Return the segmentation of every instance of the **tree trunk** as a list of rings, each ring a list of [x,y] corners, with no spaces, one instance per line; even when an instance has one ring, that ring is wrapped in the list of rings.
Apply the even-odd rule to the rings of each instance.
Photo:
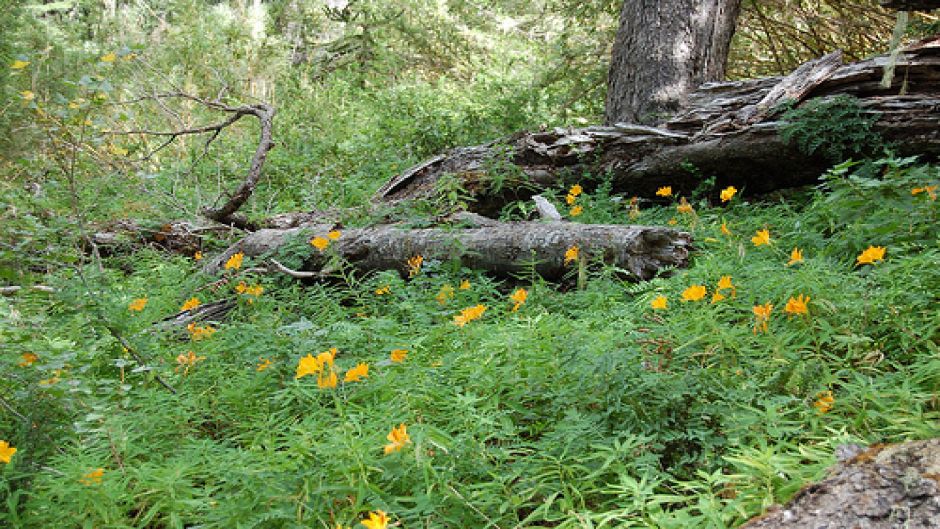
[[[610,125],[620,122],[647,124],[661,123],[685,106],[688,94],[704,82],[723,80],[731,40],[740,6],[740,0],[625,0],[621,10],[619,27],[613,47],[605,109],[605,122]]]
[[[399,270],[407,273],[409,259],[421,255],[425,264],[433,260],[446,261],[458,259],[462,266],[503,276],[534,271],[548,279],[560,279],[568,271],[577,269],[578,263],[566,262],[566,251],[576,245],[582,257],[590,260],[599,259],[628,272],[634,279],[647,280],[664,268],[686,266],[691,242],[690,234],[666,227],[580,224],[561,222],[499,222],[470,214],[454,219],[455,224],[448,228],[414,228],[392,225],[343,230],[340,237],[321,252],[306,242],[317,236],[323,237],[334,226],[327,224],[285,229],[264,229],[250,234],[205,265],[208,273],[217,273],[234,253],[241,252],[247,257],[268,257],[269,269],[300,277],[315,277],[329,274],[330,258],[337,254],[361,270]],[[276,252],[289,246],[295,254],[298,243],[306,256],[298,270],[289,269],[277,261]]]
[[[832,162],[820,155],[808,155],[779,138],[778,129],[782,124],[772,110],[784,100],[798,101],[844,94],[857,97],[863,109],[880,117],[873,127],[903,156],[918,155],[927,162],[940,156],[940,38],[908,49],[897,58],[895,84],[887,89],[881,86],[883,68],[891,62],[887,55],[843,66],[838,52],[805,64],[788,77],[706,84],[691,94],[689,108],[658,128],[622,124],[612,127],[593,127],[520,133],[485,145],[458,148],[417,165],[386,183],[374,196],[374,202],[387,202],[433,196],[437,179],[444,175],[459,178],[473,199],[470,209],[481,214],[497,214],[508,201],[526,199],[546,189],[576,182],[585,174],[609,176],[614,191],[652,198],[658,186],[672,186],[674,191],[686,194],[697,188],[703,178],[715,176],[717,188],[733,185],[754,194],[815,183]]]

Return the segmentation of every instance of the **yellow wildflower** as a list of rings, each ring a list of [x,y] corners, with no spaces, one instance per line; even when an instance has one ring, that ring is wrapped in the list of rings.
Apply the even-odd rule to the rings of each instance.
[[[363,378],[368,377],[369,366],[365,363],[359,363],[354,367],[348,370],[345,374],[344,378],[344,382],[356,382]]]
[[[319,236],[317,236],[310,240],[310,244],[321,252],[325,250],[329,245],[330,242],[329,239]]]
[[[718,291],[715,291],[710,302],[713,304],[717,303],[726,299],[726,297]]]
[[[108,63],[113,63],[116,59],[116,53],[112,52],[100,57],[100,61]]]
[[[454,316],[454,324],[461,327],[472,321],[480,318],[486,310],[485,306],[481,304],[463,309],[459,315]]]
[[[723,203],[730,201],[737,192],[737,190],[734,186],[730,186],[720,191],[720,198]]]
[[[273,363],[272,359],[266,358],[261,358],[256,368],[256,371],[260,372],[264,371],[270,367]]]
[[[35,353],[29,352],[25,352],[20,355],[21,360],[17,365],[21,367],[26,367],[30,366],[40,358]]]
[[[12,456],[17,452],[17,448],[11,446],[8,442],[4,440],[0,440],[0,461],[8,465],[11,461]]]
[[[187,330],[190,332],[192,341],[198,341],[202,339],[210,337],[218,330],[210,326],[196,326],[194,321],[187,326]]]
[[[409,278],[415,277],[420,272],[423,261],[423,256],[419,255],[416,255],[410,258],[409,258],[407,262]]]
[[[664,295],[659,295],[651,301],[651,307],[655,310],[663,310],[667,309],[668,304],[668,300]]]
[[[234,288],[238,293],[243,295],[250,296],[259,297],[263,293],[264,289],[262,286],[257,284],[253,285],[248,285],[242,281]],[[248,299],[249,304],[253,302],[253,299]]]
[[[685,197],[681,197],[680,202],[677,206],[677,212],[684,214],[694,214],[694,208],[686,201]]]
[[[578,260],[579,256],[579,248],[576,244],[567,249],[564,255],[564,264],[567,265],[573,262]]]
[[[244,256],[243,252],[238,252],[231,256],[226,262],[223,269],[231,269],[238,270],[242,265],[243,260]]]
[[[439,304],[443,305],[447,303],[448,300],[453,298],[455,290],[451,285],[447,284],[443,285],[435,298]]]
[[[81,484],[88,486],[101,483],[104,472],[104,468],[97,468],[86,474],[79,480]]]
[[[133,300],[128,306],[128,310],[139,312],[143,310],[147,304],[149,298],[143,297],[145,298],[138,298]]]
[[[884,259],[886,248],[884,247],[870,246],[858,256],[856,266],[864,264],[873,264]]]
[[[390,354],[390,358],[392,362],[400,363],[404,361],[409,351],[406,349],[393,349]]]
[[[723,221],[720,228],[721,233],[726,236],[730,236],[733,234],[732,233],[725,222]]]
[[[570,217],[575,217],[581,215],[583,212],[583,207],[579,205],[572,207],[569,212]]]
[[[174,371],[179,371],[181,368],[184,369],[184,375],[187,374],[190,368],[194,367],[196,363],[205,359],[205,357],[197,357],[195,353],[191,350],[186,354],[179,354],[176,359],[178,365]]]
[[[752,310],[756,318],[755,325],[753,331],[756,335],[757,331],[768,332],[768,324],[773,306],[769,301],[763,305],[755,305]]]
[[[667,224],[668,224],[673,226],[678,224],[678,220],[675,217],[668,219]]]
[[[390,287],[389,285],[385,285],[385,286],[375,289],[374,293],[377,295],[385,295],[390,294]]]
[[[672,190],[671,186],[669,186],[659,187],[655,194],[658,196],[664,197],[668,197],[672,196]]]
[[[196,251],[193,257],[194,259],[194,260],[198,261],[202,259],[203,257],[203,255],[201,251]]]
[[[583,191],[582,187],[578,184],[575,184],[569,189],[568,193],[576,197],[580,195]]]
[[[514,306],[511,310],[514,312],[518,310],[520,306],[526,302],[528,294],[526,290],[522,288],[519,288],[510,295],[510,299],[514,302]]]
[[[309,375],[318,374],[322,369],[322,364],[312,354],[308,354],[299,360],[295,376],[295,380]]]
[[[684,301],[699,301],[703,299],[707,293],[707,288],[702,285],[692,285],[683,291],[682,296]]]
[[[718,290],[732,290],[732,297],[736,296],[736,287],[732,281],[732,276],[728,275],[721,277],[717,285]]]
[[[458,290],[468,290],[471,288],[471,284],[468,279],[464,279],[460,284],[458,288],[460,289]]]
[[[368,529],[386,529],[389,521],[387,514],[380,510],[369,513],[369,518],[361,521],[360,523]]]
[[[631,220],[634,220],[639,217],[641,213],[638,204],[639,198],[635,196],[631,198],[629,206],[629,211],[628,215]]]
[[[796,297],[790,297],[784,309],[787,314],[808,314],[807,304],[811,299],[801,294]]]
[[[817,399],[813,406],[817,409],[819,413],[824,414],[830,412],[834,405],[834,397],[831,391],[826,391],[818,394]]]
[[[387,436],[387,439],[391,442],[384,447],[384,452],[386,455],[400,450],[405,446],[405,444],[410,442],[410,437],[407,432],[405,424],[401,423],[398,428],[393,428]]]
[[[14,60],[14,61],[10,66],[11,69],[18,70],[26,68],[30,63],[29,61],[18,60]]]
[[[181,306],[180,311],[188,311],[195,308],[199,307],[201,305],[201,301],[196,297],[193,297],[188,300]]]
[[[334,388],[337,386],[338,378],[336,373],[331,367],[326,375],[322,371],[317,374],[317,384],[319,388],[323,389]]]
[[[787,266],[791,266],[798,263],[802,263],[804,260],[802,250],[796,247],[791,251],[789,262],[788,260]]]
[[[341,232],[338,230],[331,230],[331,231],[327,233],[327,238],[331,240],[338,240],[341,236]]]
[[[916,187],[911,190],[911,195],[915,196],[922,193],[927,193],[931,200],[936,200],[937,196],[936,192],[938,185],[932,185],[934,186]]]
[[[568,205],[572,205],[576,202],[577,198],[575,195],[569,193],[569,194],[566,195],[566,202]]]
[[[28,102],[31,101],[35,99],[35,93],[29,90],[25,90],[20,92],[21,98]]]
[[[771,242],[769,230],[765,229],[763,230],[758,230],[755,235],[751,239],[752,243],[756,246],[769,245]]]

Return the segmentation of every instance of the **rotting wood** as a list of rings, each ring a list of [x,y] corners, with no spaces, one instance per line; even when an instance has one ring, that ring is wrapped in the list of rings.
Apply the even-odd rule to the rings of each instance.
[[[778,137],[779,122],[770,111],[787,96],[802,101],[841,94],[857,96],[864,110],[880,115],[874,129],[896,145],[900,155],[919,155],[927,161],[940,157],[940,38],[934,37],[909,48],[898,57],[895,84],[887,89],[880,85],[882,74],[891,57],[883,56],[839,66],[837,53],[817,60],[788,77],[705,84],[691,95],[688,108],[658,128],[622,123],[612,127],[563,128],[521,133],[482,145],[457,148],[416,165],[386,183],[374,195],[373,202],[379,204],[432,196],[438,179],[445,174],[460,177],[467,191],[476,199],[470,209],[485,214],[497,213],[507,201],[526,200],[545,189],[572,182],[585,173],[610,176],[615,192],[651,197],[659,186],[670,185],[678,192],[688,193],[701,183],[701,178],[715,175],[717,187],[732,185],[756,194],[814,183],[831,164],[821,156],[808,156]],[[521,177],[512,185],[504,185],[498,193],[488,189],[492,171],[506,171],[507,166]]]
[[[426,262],[457,259],[467,268],[487,271],[499,275],[521,274],[533,270],[547,279],[559,279],[572,269],[571,263],[565,263],[565,251],[576,245],[582,254],[601,260],[626,271],[635,279],[648,280],[664,269],[686,266],[692,238],[688,233],[665,227],[581,224],[562,222],[498,222],[487,219],[484,226],[461,227],[457,225],[450,228],[411,228],[400,225],[385,225],[347,230],[322,253],[311,246],[299,272],[321,272],[333,255],[339,255],[360,270],[398,270],[406,274],[408,259],[420,254]],[[219,272],[228,258],[237,252],[259,260],[275,259],[277,250],[291,242],[327,233],[332,225],[314,225],[280,230],[265,229],[249,234],[222,254],[210,260],[204,269],[211,274]]]

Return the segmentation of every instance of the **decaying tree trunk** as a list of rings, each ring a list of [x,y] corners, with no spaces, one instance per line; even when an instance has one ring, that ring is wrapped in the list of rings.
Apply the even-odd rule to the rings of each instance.
[[[774,510],[743,525],[741,529],[799,529],[808,528],[831,529],[930,529],[940,527],[940,438],[886,446],[877,445],[865,450],[860,449],[846,450],[847,458],[830,469],[829,476],[820,482],[804,487],[785,507]]]
[[[671,185],[676,192],[688,193],[699,185],[702,177],[715,176],[717,186],[733,185],[755,194],[814,183],[832,163],[821,156],[809,156],[783,141],[777,134],[781,124],[770,111],[787,98],[799,101],[842,94],[857,96],[865,111],[879,113],[875,129],[903,155],[920,155],[925,159],[937,158],[940,152],[940,37],[905,50],[897,59],[894,85],[886,89],[880,86],[883,69],[891,61],[887,55],[843,66],[838,52],[806,64],[787,77],[705,84],[691,95],[688,109],[657,128],[626,124],[522,133],[481,146],[458,148],[417,165],[385,184],[373,197],[378,203],[432,196],[438,179],[445,175],[457,176],[478,201],[470,208],[484,214],[497,211],[509,200],[525,199],[541,190],[577,180],[583,174],[610,175],[616,192],[652,197],[658,186]],[[491,182],[503,179],[517,175],[518,182],[502,185],[499,192],[491,192]]]
[[[665,268],[682,267],[686,265],[691,243],[690,234],[666,227],[580,224],[563,222],[499,222],[468,214],[448,228],[412,228],[396,225],[386,225],[346,230],[322,252],[306,243],[311,238],[324,235],[332,229],[332,225],[311,225],[297,228],[260,230],[250,234],[206,265],[206,272],[217,273],[229,257],[238,252],[269,264],[268,269],[300,277],[318,277],[329,264],[331,256],[338,255],[362,270],[408,269],[408,260],[419,255],[426,261],[459,259],[464,267],[504,275],[523,273],[532,270],[549,279],[560,278],[575,265],[565,262],[566,250],[576,245],[581,255],[591,259],[599,259],[625,270],[636,279],[647,280]],[[299,242],[309,253],[300,270],[289,269],[277,261],[276,251],[292,242]]]

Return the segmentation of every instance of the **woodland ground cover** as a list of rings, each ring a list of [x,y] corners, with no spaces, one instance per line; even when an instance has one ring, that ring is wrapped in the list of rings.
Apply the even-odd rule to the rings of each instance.
[[[302,285],[294,279],[250,273],[251,261],[232,262],[223,277],[206,276],[194,256],[147,250],[95,259],[78,242],[90,226],[128,217],[154,223],[196,212],[215,196],[219,182],[237,180],[257,130],[250,125],[221,138],[207,159],[196,142],[143,169],[125,161],[143,147],[101,133],[117,123],[156,124],[145,111],[118,111],[110,104],[157,70],[185,86],[211,86],[213,70],[240,80],[268,67],[279,88],[279,147],[272,152],[266,178],[247,210],[253,218],[298,209],[341,208],[346,226],[364,225],[374,218],[362,205],[376,187],[405,166],[448,147],[491,139],[522,128],[594,119],[597,99],[558,110],[570,94],[537,84],[539,69],[523,60],[526,40],[507,37],[492,45],[489,66],[474,76],[431,75],[411,69],[342,67],[312,81],[250,45],[250,31],[236,22],[210,25],[194,1],[176,24],[203,36],[167,31],[159,49],[117,46],[114,34],[93,43],[28,27],[3,67],[4,122],[17,124],[3,146],[1,273],[6,283],[51,285],[55,293],[27,291],[0,300],[0,525],[7,527],[357,527],[398,523],[403,527],[725,527],[740,523],[822,475],[840,444],[902,441],[940,436],[938,167],[892,156],[835,165],[817,187],[755,198],[746,190],[712,189],[707,180],[692,196],[676,197],[669,189],[650,197],[615,196],[604,175],[577,175],[547,195],[573,222],[671,224],[691,231],[697,244],[689,267],[637,284],[588,253],[569,248],[570,275],[560,283],[547,283],[533,272],[512,278],[493,278],[446,261],[414,260],[410,272],[360,275],[343,266],[327,281]],[[185,307],[235,297],[238,306],[224,321],[183,328],[159,324]],[[417,208],[390,214],[416,224],[465,200],[458,187]],[[531,204],[513,203],[501,215],[510,220],[530,216]],[[115,329],[148,361],[141,367],[110,331]],[[205,239],[206,255],[225,246],[223,234]],[[325,253],[336,234],[310,234]],[[157,383],[156,376],[175,387],[175,395]],[[206,117],[190,107],[186,119]]]

